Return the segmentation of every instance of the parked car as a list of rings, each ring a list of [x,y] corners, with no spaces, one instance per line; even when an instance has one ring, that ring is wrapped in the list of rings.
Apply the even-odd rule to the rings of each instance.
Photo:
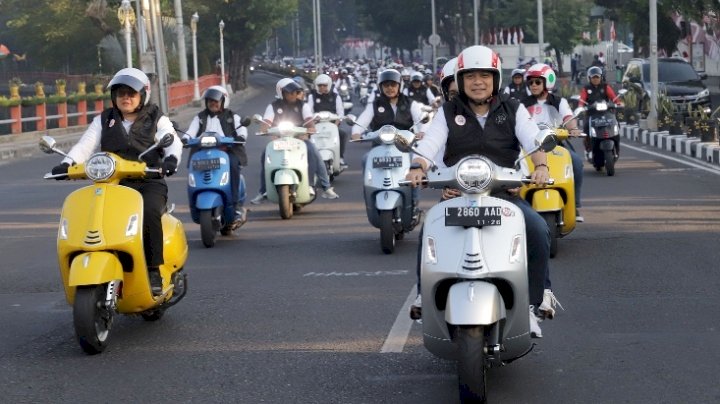
[[[672,102],[675,108],[675,112],[688,116],[688,105],[695,109],[702,108],[709,114],[712,109],[709,90],[702,81],[708,77],[704,72],[697,73],[689,62],[678,58],[658,58],[658,87],[659,93],[665,94]],[[651,86],[650,81],[650,60],[634,58],[629,61],[622,80],[623,87],[638,90],[639,109],[646,115],[650,109]]]

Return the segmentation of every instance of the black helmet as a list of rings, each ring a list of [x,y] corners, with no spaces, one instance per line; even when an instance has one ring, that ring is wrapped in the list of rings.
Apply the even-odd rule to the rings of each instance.
[[[399,72],[397,70],[393,69],[387,69],[383,71],[378,75],[378,82],[381,86],[383,82],[388,81],[392,81],[401,84],[401,76]]]

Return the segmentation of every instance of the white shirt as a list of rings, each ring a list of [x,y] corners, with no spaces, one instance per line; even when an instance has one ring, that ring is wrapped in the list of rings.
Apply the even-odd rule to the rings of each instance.
[[[208,115],[206,119],[206,123],[205,132],[215,132],[227,136],[223,131],[218,116],[212,116]],[[193,119],[186,133],[182,138],[195,138],[201,133],[198,133],[200,128],[200,119],[197,114]],[[242,126],[241,125],[241,119],[239,115],[233,113],[233,124],[239,137],[246,141],[247,137],[247,128]]]
[[[573,116],[572,111],[566,99],[562,97],[559,106],[559,111],[554,106],[546,104],[546,100],[537,100],[537,104],[531,105],[527,109],[533,120],[538,124],[547,124],[554,128],[559,126],[567,119]]]
[[[445,166],[442,160],[445,152],[445,148],[449,131],[445,117],[444,110],[440,109],[432,121],[426,129],[425,134],[422,140],[418,142],[417,151],[426,156],[434,156],[435,162],[440,168]],[[524,149],[529,150],[535,147],[535,137],[539,131],[538,126],[532,119],[524,105],[520,104],[515,117],[515,134]],[[475,115],[482,128],[484,128],[487,117],[487,113],[483,115]]]
[[[73,160],[79,164],[83,163],[94,153],[100,151],[102,129],[101,120],[101,115],[97,115],[93,119],[86,131],[68,153],[72,160],[68,158],[63,159],[63,163],[73,164]],[[170,133],[174,135],[174,142],[163,150],[166,157],[171,155],[176,157],[178,164],[180,163],[182,151],[182,143],[177,135],[169,118],[165,116],[161,116],[157,123],[157,131],[155,135],[155,140],[160,140],[165,134]],[[128,133],[134,121],[123,120],[122,125]]]
[[[358,134],[370,129],[369,127],[374,117],[374,104],[369,102],[368,103],[365,109],[361,114],[356,121],[356,125],[353,126],[352,131],[353,134]],[[422,104],[412,100],[410,112],[412,116],[413,122],[418,122],[423,118]],[[424,132],[427,124],[419,124],[414,127],[416,128],[415,133]],[[397,113],[397,105],[391,103],[394,113]]]
[[[344,111],[343,102],[340,96],[336,96],[335,105],[336,109],[335,114],[342,118],[344,117]],[[321,111],[315,111],[315,100],[313,94],[314,93],[310,93],[307,99],[306,105],[308,105],[313,115],[317,112]]]

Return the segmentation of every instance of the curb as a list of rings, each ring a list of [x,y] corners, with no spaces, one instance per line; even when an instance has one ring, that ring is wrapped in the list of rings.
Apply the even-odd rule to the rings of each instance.
[[[655,132],[645,129],[641,129],[636,125],[621,125],[621,137],[640,143],[663,150],[680,154],[720,167],[720,145],[717,140],[710,142],[701,142],[699,138],[682,135],[670,135],[668,131],[661,131]]]

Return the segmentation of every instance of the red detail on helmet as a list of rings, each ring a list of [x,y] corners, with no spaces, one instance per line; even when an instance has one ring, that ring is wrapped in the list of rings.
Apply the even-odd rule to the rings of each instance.
[[[492,58],[491,65],[493,68],[497,68],[498,66],[498,62],[499,58],[497,53],[493,52],[492,53]]]
[[[463,53],[460,53],[457,60],[457,66],[456,70],[459,70],[464,68],[464,60]]]

